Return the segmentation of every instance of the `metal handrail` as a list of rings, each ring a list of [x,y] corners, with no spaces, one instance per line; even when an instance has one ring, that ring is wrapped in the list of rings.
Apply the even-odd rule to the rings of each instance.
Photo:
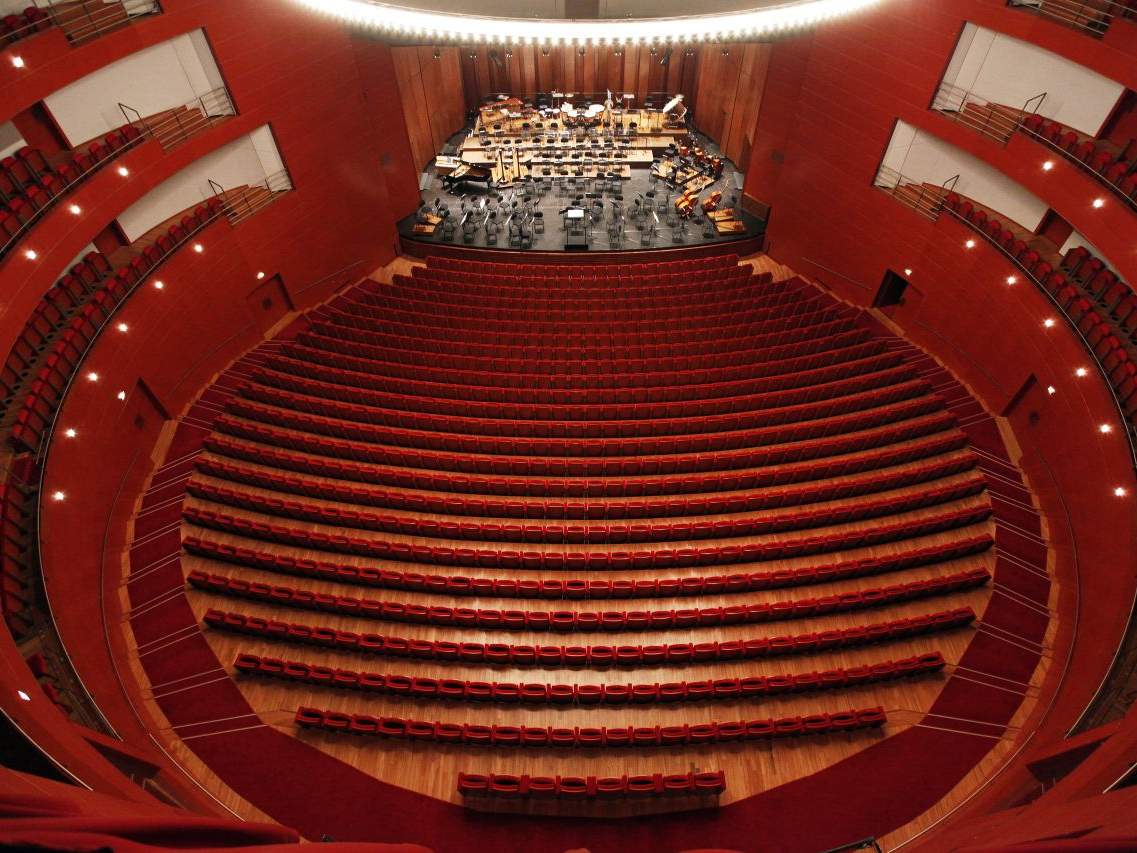
[[[191,123],[183,115],[183,111],[196,110],[203,120],[238,114],[228,90],[224,87],[218,87],[187,102],[163,110],[153,115],[170,114],[156,121],[142,115],[139,110],[120,102],[118,106],[126,119],[143,133],[156,139],[164,150],[169,150],[202,130],[202,124],[195,122]],[[137,118],[131,119],[131,112]]]
[[[114,3],[105,3],[93,12],[83,0],[57,0],[53,2],[43,2],[32,0],[32,5],[47,12],[53,25],[59,27],[70,43],[78,43],[97,36],[124,23],[140,17],[161,13],[162,9],[157,0],[120,0]]]
[[[291,190],[293,185],[287,169],[282,169],[267,176],[261,181],[226,190],[214,180],[208,179],[209,184],[215,195],[220,198],[224,212],[233,224],[237,224],[272,203],[278,194]],[[254,203],[249,200],[245,191],[263,187],[269,195],[263,197],[261,201]],[[241,192],[235,199],[227,194]]]
[[[895,198],[901,203],[915,210],[933,221],[938,218],[946,192],[953,188],[960,178],[958,174],[947,179],[934,194],[930,193],[928,185],[924,182],[911,179],[895,169],[885,166],[882,162],[872,184]],[[913,187],[919,185],[919,193],[914,197],[902,191],[902,187]],[[950,181],[951,187],[946,187]]]
[[[1116,19],[1137,17],[1137,12],[1122,3],[1111,0],[1092,0],[1080,2],[1073,0],[1064,0],[1060,2],[1053,0],[1007,0],[1007,5],[1012,8],[1021,9],[1055,20],[1095,37],[1101,38]]]
[[[931,105],[932,109],[999,142],[1006,144],[1028,115],[1038,112],[1048,93],[1043,92],[1029,98],[1017,109],[993,101],[972,91],[948,82],[941,82]],[[967,111],[969,104],[986,110],[981,122],[975,119],[974,114]]]

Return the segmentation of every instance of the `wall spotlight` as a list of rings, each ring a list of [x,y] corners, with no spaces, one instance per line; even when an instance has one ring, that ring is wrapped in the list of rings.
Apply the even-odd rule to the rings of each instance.
[[[128,324],[124,322],[119,322],[116,327],[118,331],[123,333],[128,332],[129,328]]]
[[[1053,169],[1054,165],[1053,161],[1048,160],[1043,162],[1042,167],[1043,171],[1049,171]]]
[[[256,275],[257,280],[262,280],[265,278],[265,274],[263,271],[259,271]]]
[[[72,214],[77,215],[81,214],[82,210],[78,204],[71,204],[68,209]]]
[[[195,243],[193,246],[194,251],[199,254],[204,252],[204,246],[200,243]]]
[[[1113,490],[1114,497],[1125,497],[1128,491],[1123,487],[1119,486]]]
[[[1080,378],[1084,377],[1088,374],[1088,370],[1084,367],[1080,367],[1075,370],[1075,375]]]
[[[52,499],[57,502],[63,501],[67,495],[62,491],[54,491],[52,494]]]
[[[120,166],[117,170],[119,175],[125,177],[129,176],[129,169],[124,166]]]
[[[20,56],[16,55],[11,57],[11,62],[14,67],[18,69],[25,67],[25,63],[24,59]]]
[[[976,244],[974,239],[968,239],[965,243],[965,248],[970,249],[974,248]]]
[[[1103,434],[1110,434],[1113,429],[1111,424],[1107,423],[1103,423],[1099,425],[1099,431]]]
[[[77,431],[73,428],[67,428],[64,433],[67,438],[75,438],[77,435]]]
[[[903,273],[907,276],[911,276],[913,274],[913,270],[910,268],[905,268]]]
[[[38,253],[33,249],[27,249],[24,254],[27,259],[33,261],[38,258]]]
[[[96,382],[99,380],[99,373],[92,371],[86,374],[87,381]]]
[[[164,282],[160,280],[153,281],[154,288],[158,290],[164,289]]]
[[[29,702],[31,701],[31,697],[28,693],[23,690],[17,690],[17,695],[22,701]]]
[[[1056,322],[1055,318],[1046,318],[1043,322],[1044,328],[1051,328],[1055,326]]]
[[[1048,395],[1052,395],[1056,394],[1056,390],[1055,386],[1051,385],[1048,385],[1046,390],[1047,390]]]
[[[1013,285],[1017,283],[1017,278],[1015,275],[1011,275],[1006,278],[1006,283],[1009,285]]]
[[[1105,203],[1104,199],[1099,197],[1100,198],[1095,198],[1092,202],[1092,208],[1099,209],[1103,207]]]
[[[126,390],[121,390],[117,393],[116,398],[120,401],[125,401],[126,397]]]

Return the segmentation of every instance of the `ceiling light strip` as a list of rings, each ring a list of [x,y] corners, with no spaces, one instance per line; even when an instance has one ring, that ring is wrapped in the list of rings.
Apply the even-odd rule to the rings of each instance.
[[[431,12],[364,0],[297,0],[301,5],[359,26],[375,29],[399,38],[427,41],[494,42],[517,44],[600,44],[687,43],[701,41],[740,41],[790,32],[854,13],[876,5],[880,0],[813,0],[723,14],[660,18],[581,20],[529,19]]]

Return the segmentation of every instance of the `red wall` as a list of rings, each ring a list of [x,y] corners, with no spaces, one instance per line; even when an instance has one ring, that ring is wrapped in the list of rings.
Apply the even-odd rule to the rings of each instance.
[[[1091,184],[1056,157],[1057,168],[1043,179],[1039,146],[1023,139],[1001,148],[927,110],[966,19],[1021,37],[1042,33],[1049,48],[1061,41],[1065,53],[1107,74],[1118,70],[1118,52],[1094,40],[994,2],[975,0],[891,0],[874,12],[775,46],[746,191],[774,207],[769,232],[771,255],[806,275],[815,277],[855,303],[869,305],[886,269],[913,269],[907,301],[892,316],[906,334],[941,357],[998,414],[1033,375],[1040,385],[1017,405],[1009,418],[1024,451],[1022,462],[1049,518],[1063,620],[1047,679],[1051,687],[1068,671],[1054,702],[1025,727],[1041,724],[1021,758],[1058,740],[1075,721],[1103,677],[1130,612],[1134,591],[1132,566],[1137,530],[1134,520],[1134,474],[1127,444],[1105,382],[1095,373],[1077,380],[1075,367],[1090,364],[1078,337],[1063,324],[1046,331],[1041,320],[1054,313],[1045,297],[1023,281],[1012,287],[1004,281],[1016,269],[982,239],[973,251],[963,248],[969,232],[949,217],[933,224],[871,186],[897,117],[928,130],[994,164],[1036,193],[1109,255],[1128,277],[1137,280],[1137,218],[1116,203],[1097,211],[1089,207]],[[988,791],[992,801],[1002,803],[1030,780],[1022,771],[1003,775]],[[1117,484],[1129,488],[1129,499],[1113,498]],[[1115,426],[1110,436],[1097,431],[1103,421]],[[1137,64],[1127,59],[1129,77]]]
[[[390,260],[397,252],[394,222],[417,207],[418,193],[389,48],[278,0],[163,0],[164,13],[74,48],[53,30],[25,41],[0,56],[0,123],[59,88],[108,63],[185,32],[204,27],[239,114],[168,153],[149,141],[122,157],[131,174],[123,179],[112,165],[88,181],[71,199],[84,211],[75,217],[62,205],[46,216],[0,266],[0,353],[6,354],[41,295],[64,271],[65,265],[138,198],[196,159],[263,124],[270,124],[295,189],[237,227],[217,222],[200,237],[205,253],[182,250],[154,275],[167,283],[163,291],[143,286],[121,311],[130,333],[107,332],[98,342],[91,361],[103,378],[96,386],[81,380],[67,400],[64,417],[80,438],[52,450],[44,478],[49,490],[66,490],[69,499],[49,507],[43,518],[42,555],[47,592],[60,635],[90,694],[118,734],[148,760],[166,769],[165,779],[187,804],[203,810],[214,806],[159,753],[132,706],[140,704],[118,683],[113,661],[128,659],[122,646],[118,596],[122,553],[133,500],[142,485],[162,422],[136,383],[143,380],[163,410],[176,416],[217,369],[259,341],[266,321],[249,310],[259,271],[278,277],[297,309],[314,305],[349,278],[357,279]],[[25,704],[4,690],[0,704],[42,747],[62,756],[74,774],[94,788],[140,799],[150,799],[103,760],[41,695],[7,636],[0,644],[0,679],[24,687],[37,701]],[[7,58],[18,51],[27,67],[17,71]],[[113,397],[120,388],[132,392],[124,405]],[[22,252],[33,247],[40,257],[28,262]]]

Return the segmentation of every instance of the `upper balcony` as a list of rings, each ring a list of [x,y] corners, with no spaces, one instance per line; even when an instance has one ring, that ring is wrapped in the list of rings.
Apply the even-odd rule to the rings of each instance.
[[[81,44],[104,34],[129,25],[135,21],[162,12],[158,0],[64,0],[60,2],[48,2],[44,0],[6,0],[0,4],[0,45],[12,45],[47,31],[57,30],[73,45]]]
[[[1123,21],[1130,23],[1137,21],[1137,2],[1131,0],[1055,0],[1008,0],[1008,6],[1030,12],[1044,17],[1092,37],[1101,38],[1116,24]]]

